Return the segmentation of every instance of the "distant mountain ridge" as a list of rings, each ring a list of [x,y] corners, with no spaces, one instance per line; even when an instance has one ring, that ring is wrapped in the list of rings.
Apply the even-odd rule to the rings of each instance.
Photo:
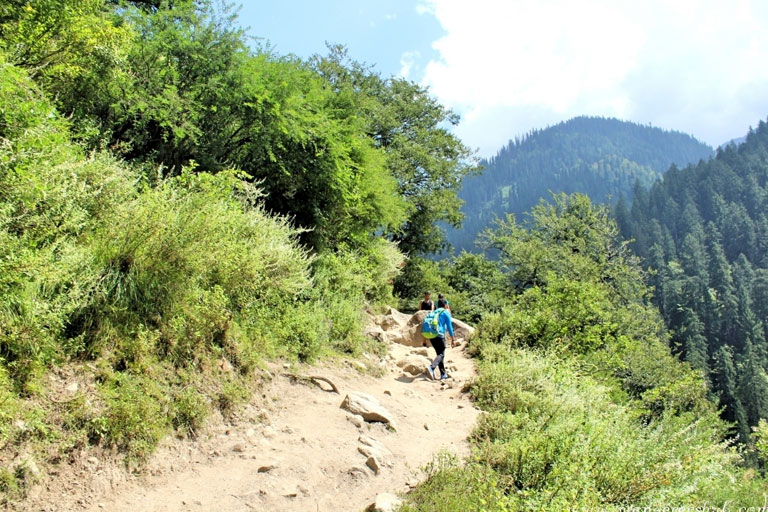
[[[462,230],[448,229],[448,241],[458,250],[475,250],[474,243],[476,236],[496,218],[512,212],[518,217],[552,192],[585,193],[595,202],[615,201],[620,196],[631,198],[635,181],[647,187],[663,174],[673,164],[682,167],[713,156],[713,149],[690,135],[612,118],[592,117],[577,117],[543,129],[532,131],[524,136],[512,140],[493,157],[482,162],[485,169],[481,175],[465,179],[460,196],[465,202],[463,209],[465,218]]]

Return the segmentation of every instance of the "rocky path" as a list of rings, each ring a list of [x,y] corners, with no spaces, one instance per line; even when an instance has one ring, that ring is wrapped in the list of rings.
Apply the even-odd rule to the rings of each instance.
[[[446,361],[453,378],[444,383],[433,381],[422,371],[428,360],[426,349],[385,341],[388,346],[387,355],[379,360],[328,363],[313,367],[276,365],[269,370],[273,376],[260,398],[248,406],[239,421],[211,428],[206,438],[193,442],[171,441],[157,452],[143,475],[126,479],[98,479],[99,467],[93,468],[92,487],[86,498],[66,506],[66,498],[51,510],[78,510],[127,512],[196,511],[357,511],[365,509],[381,492],[404,493],[422,478],[421,468],[443,449],[463,456],[468,451],[467,439],[478,413],[461,388],[474,374],[474,366],[461,347],[448,350]],[[379,403],[392,423],[370,422],[340,407],[347,394],[363,393]],[[294,378],[291,374],[323,376],[339,388],[338,395],[326,383]]]

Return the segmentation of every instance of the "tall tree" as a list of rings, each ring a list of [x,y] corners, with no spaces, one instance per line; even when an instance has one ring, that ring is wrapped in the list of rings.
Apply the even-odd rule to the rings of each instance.
[[[426,88],[405,79],[395,77],[383,78],[371,68],[350,59],[345,48],[340,46],[330,46],[328,55],[314,57],[310,63],[341,95],[357,105],[366,120],[366,130],[376,146],[384,150],[386,157],[386,166],[398,182],[398,192],[407,202],[407,219],[391,235],[403,251],[414,256],[440,252],[446,247],[445,236],[438,223],[443,222],[456,227],[461,223],[460,200],[456,196],[463,178],[476,170],[476,163],[469,148],[449,131],[449,127],[458,124],[459,116],[438,103]]]

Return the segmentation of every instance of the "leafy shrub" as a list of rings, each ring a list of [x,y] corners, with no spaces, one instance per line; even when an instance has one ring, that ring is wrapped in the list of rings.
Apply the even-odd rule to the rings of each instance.
[[[60,357],[61,337],[69,315],[85,301],[89,285],[96,277],[92,270],[92,255],[78,241],[95,219],[110,211],[115,203],[131,197],[135,190],[134,175],[107,156],[98,154],[85,157],[69,141],[66,125],[20,70],[6,63],[0,54],[0,243],[0,332],[0,352],[18,389],[27,392],[24,387],[42,367]]]
[[[438,262],[415,256],[411,256],[407,261],[402,272],[395,280],[394,287],[396,294],[404,300],[401,310],[416,309],[416,302],[420,300],[426,290],[433,294],[432,300],[436,300],[437,292],[445,293],[452,291],[446,279],[441,273],[441,266],[448,263]]]
[[[127,372],[110,372],[100,390],[100,394],[104,402],[104,409],[101,414],[90,419],[90,435],[93,440],[118,448],[126,453],[129,459],[135,460],[146,458],[154,449],[159,439],[169,431],[168,418],[168,398],[161,384],[162,380],[151,376],[137,375]]]
[[[617,341],[618,326],[614,321],[611,307],[604,289],[591,283],[568,280],[551,276],[547,287],[534,287],[525,291],[506,309],[499,313],[488,315],[486,320],[481,323],[481,332],[486,339],[512,346],[551,348],[562,352],[585,353]]]
[[[189,434],[193,434],[203,426],[204,421],[208,415],[209,411],[209,406],[203,394],[198,390],[192,387],[187,387],[178,391],[172,402],[171,411],[171,423],[174,429],[181,432]]]
[[[506,492],[502,477],[492,469],[482,464],[461,465],[457,459],[442,452],[426,469],[426,480],[407,497],[407,501],[398,511],[403,512],[485,512],[490,510],[502,512],[518,510],[512,507],[512,501]]]
[[[518,349],[500,357],[484,357],[479,376],[472,390],[480,405],[492,412],[482,416],[474,433],[475,461],[490,466],[506,485],[505,492],[516,509],[558,510],[583,506],[659,504],[673,495],[676,503],[699,503],[698,497],[720,478],[728,478],[727,469],[736,459],[736,454],[723,449],[717,442],[723,434],[723,427],[714,410],[700,416],[667,414],[655,422],[639,422],[632,405],[617,405],[611,400],[607,389],[552,354],[546,355]]]

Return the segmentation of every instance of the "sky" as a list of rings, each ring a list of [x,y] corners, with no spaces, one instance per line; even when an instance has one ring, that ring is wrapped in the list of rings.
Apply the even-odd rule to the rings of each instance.
[[[253,0],[243,3],[239,20],[261,44],[269,44],[276,53],[305,57],[326,52],[326,43],[345,44],[352,59],[370,64],[384,76],[399,75],[428,87],[439,101],[461,115],[462,121],[453,131],[482,157],[491,156],[512,138],[581,115],[609,116],[691,134],[714,147],[742,136],[768,114],[768,0],[397,0],[383,1]]]

